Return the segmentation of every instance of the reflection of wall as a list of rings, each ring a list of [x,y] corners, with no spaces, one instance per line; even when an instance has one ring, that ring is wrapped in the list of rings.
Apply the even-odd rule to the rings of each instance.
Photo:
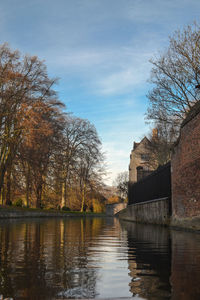
[[[200,300],[200,235],[196,233],[173,230],[164,227],[120,221],[122,228],[127,231],[128,248],[128,254],[129,276],[131,277],[130,288],[133,295],[137,294],[146,299],[195,300]]]
[[[106,204],[106,215],[109,216],[113,216],[120,211],[127,207],[127,203],[115,203],[111,204]]]
[[[133,296],[136,294],[147,299],[168,299],[171,291],[169,280],[171,266],[170,236],[169,232],[166,228],[149,225],[145,225],[121,221],[120,222],[122,228],[127,230],[128,246],[129,247],[128,254],[128,262],[130,273],[131,281],[129,285]]]
[[[172,264],[171,277],[170,279],[172,287],[172,295],[171,299],[174,300],[180,299],[183,300],[200,300],[200,235],[192,233],[176,231],[172,231],[171,235],[172,237]]]

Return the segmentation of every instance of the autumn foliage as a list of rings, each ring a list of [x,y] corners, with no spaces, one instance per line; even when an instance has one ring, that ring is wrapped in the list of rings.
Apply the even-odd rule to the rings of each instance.
[[[45,208],[58,208],[67,207],[74,210],[93,210],[93,204],[101,206],[101,197],[94,198],[94,191],[100,191],[103,160],[103,156],[101,152],[101,143],[95,128],[89,121],[78,118],[64,112],[65,105],[58,99],[54,87],[56,79],[49,78],[44,62],[39,60],[36,56],[23,56],[17,51],[13,51],[5,44],[0,47],[0,186],[1,204],[19,204],[31,207]]]

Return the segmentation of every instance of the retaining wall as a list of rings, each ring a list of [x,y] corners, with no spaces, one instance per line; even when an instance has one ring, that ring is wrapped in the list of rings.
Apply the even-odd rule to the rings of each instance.
[[[107,204],[106,207],[106,215],[109,216],[113,216],[120,211],[127,207],[127,203],[114,203],[112,204]]]
[[[55,211],[49,211],[29,210],[13,208],[13,207],[9,209],[0,207],[0,219],[13,218],[52,218],[50,217],[57,218],[76,217],[94,217],[102,216],[102,214],[78,213],[63,212]]]
[[[143,202],[135,204],[129,205],[124,209],[118,213],[117,214],[118,217],[123,220],[137,222],[147,223],[152,224],[169,225],[170,221],[171,211],[171,203],[170,198],[160,198],[162,199],[158,199],[146,202]]]

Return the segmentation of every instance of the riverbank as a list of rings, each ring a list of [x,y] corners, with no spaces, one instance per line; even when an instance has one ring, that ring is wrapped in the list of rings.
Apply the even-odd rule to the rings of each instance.
[[[65,211],[41,209],[29,208],[25,208],[10,206],[1,206],[0,204],[0,219],[11,218],[33,218],[42,217],[40,218],[49,217],[60,217],[64,218],[67,217],[75,217],[79,216],[86,217],[101,217],[106,215],[103,213],[82,212],[72,211]]]

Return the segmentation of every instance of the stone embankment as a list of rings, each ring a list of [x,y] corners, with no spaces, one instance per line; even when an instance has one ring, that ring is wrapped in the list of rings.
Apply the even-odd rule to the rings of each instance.
[[[122,210],[127,207],[127,203],[115,203],[111,204],[106,204],[106,215],[109,216],[114,216],[116,214],[121,210]]]
[[[128,221],[138,222],[151,224],[168,225],[170,224],[170,207],[171,207],[169,198],[160,198],[162,199],[151,200],[153,201],[143,202],[139,203],[130,205],[116,214],[120,219]]]
[[[104,214],[89,213],[69,212],[59,211],[43,210],[35,209],[37,210],[31,209],[24,209],[11,207],[11,208],[0,207],[0,219],[11,218],[37,218],[39,217],[44,218],[55,217],[53,218],[60,217],[64,218],[67,217],[76,217],[81,216],[86,217],[91,217],[96,216],[94,217],[104,216]]]

